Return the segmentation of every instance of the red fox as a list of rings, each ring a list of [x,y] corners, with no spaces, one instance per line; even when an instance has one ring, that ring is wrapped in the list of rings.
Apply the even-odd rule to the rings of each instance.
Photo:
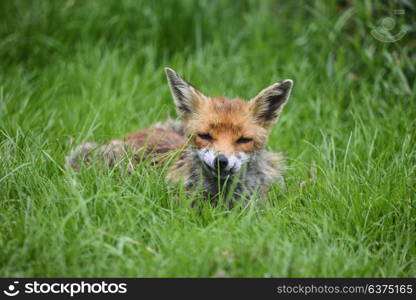
[[[134,152],[136,163],[144,159],[152,159],[157,163],[163,163],[162,157],[168,153],[179,150],[180,153],[170,168],[166,178],[172,182],[184,182],[188,190],[201,189],[206,197],[214,201],[222,191],[231,196],[232,201],[245,196],[251,197],[256,195],[265,196],[271,183],[279,183],[284,189],[284,182],[282,174],[283,158],[281,154],[264,150],[271,127],[278,119],[290,95],[293,84],[292,80],[288,79],[277,82],[264,89],[249,102],[235,98],[231,99],[223,97],[215,98],[206,96],[191,84],[182,78],[173,69],[165,68],[168,82],[180,121],[171,120],[156,124],[151,128],[134,133],[121,140],[114,140],[103,146],[92,143],[85,143],[73,149],[66,159],[66,165],[78,170],[81,163],[88,164],[97,152],[103,155],[110,166],[114,165],[117,158],[125,156],[128,150]]]

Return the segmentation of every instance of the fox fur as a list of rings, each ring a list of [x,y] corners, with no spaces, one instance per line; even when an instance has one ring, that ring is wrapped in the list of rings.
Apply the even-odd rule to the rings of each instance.
[[[167,176],[169,182],[177,183],[183,181],[188,191],[198,190],[203,191],[205,197],[214,202],[218,201],[220,194],[226,195],[232,202],[242,197],[265,196],[271,184],[278,183],[284,188],[283,171],[284,167],[282,154],[264,150],[268,135],[273,124],[277,122],[282,110],[288,99],[293,85],[292,80],[287,79],[273,84],[263,90],[249,102],[236,98],[231,99],[223,97],[215,98],[206,96],[170,68],[165,70],[172,95],[180,121],[175,121],[170,119],[165,122],[156,124],[150,128],[133,133],[122,139],[113,140],[104,145],[88,142],[75,147],[66,158],[66,166],[79,170],[82,164],[88,164],[95,158],[101,158],[110,166],[114,166],[118,158],[124,158],[128,152],[134,154],[132,169],[143,159],[148,159],[157,165],[165,163],[165,159],[169,153],[179,152],[169,170]]]

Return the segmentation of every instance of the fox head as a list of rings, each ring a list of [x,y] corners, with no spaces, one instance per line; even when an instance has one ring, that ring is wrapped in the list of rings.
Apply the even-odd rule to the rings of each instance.
[[[226,177],[234,174],[240,170],[244,163],[249,161],[254,154],[265,146],[271,127],[278,119],[284,106],[288,99],[294,82],[288,79],[277,82],[264,89],[256,96],[249,101],[238,99],[229,99],[224,97],[216,98],[205,96],[191,84],[179,76],[176,72],[169,68],[165,68],[169,85],[176,107],[177,113],[182,120],[185,129],[185,133],[205,169],[215,176]]]

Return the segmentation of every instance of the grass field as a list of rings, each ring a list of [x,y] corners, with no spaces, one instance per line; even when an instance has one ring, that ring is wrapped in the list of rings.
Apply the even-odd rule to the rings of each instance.
[[[414,8],[406,1],[383,5],[381,1],[15,1],[0,1],[0,276],[206,276],[303,277],[416,276],[416,65]],[[64,168],[64,158],[70,148],[68,140],[105,142],[176,115],[163,71],[164,66],[172,67],[208,95],[250,98],[269,84],[285,78],[293,79],[295,84],[292,96],[270,137],[268,148],[286,154],[288,169],[286,173],[287,192],[275,187],[269,192],[269,206],[255,205],[231,210],[205,205],[201,212],[190,208],[181,186],[168,186],[161,171],[144,164],[131,176],[112,170],[87,167],[78,174]],[[405,36],[393,43],[384,43],[370,34],[389,15],[397,22],[391,32],[406,30]],[[396,8],[404,9],[405,15],[394,16]]]

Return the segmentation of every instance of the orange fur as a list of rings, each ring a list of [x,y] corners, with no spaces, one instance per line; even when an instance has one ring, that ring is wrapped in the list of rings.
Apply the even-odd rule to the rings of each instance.
[[[151,128],[132,133],[123,139],[112,140],[107,145],[99,145],[95,143],[85,143],[73,149],[66,160],[68,165],[78,170],[81,161],[86,164],[90,163],[92,154],[96,152],[106,159],[111,167],[118,158],[125,155],[127,150],[133,151],[137,163],[146,158],[155,163],[164,163],[167,153],[181,149],[180,155],[176,156],[167,176],[170,181],[177,182],[183,179],[187,188],[192,189],[202,185],[204,193],[214,200],[223,188],[238,198],[247,193],[252,196],[257,193],[264,194],[268,189],[269,185],[275,182],[284,186],[282,171],[282,156],[278,153],[269,152],[264,149],[271,126],[278,120],[280,114],[290,95],[293,81],[288,79],[275,83],[264,89],[250,101],[234,98],[219,97],[215,98],[206,96],[172,70],[167,68],[166,74],[180,122],[169,121],[156,124]]]
[[[237,152],[243,152],[250,153],[261,148],[264,144],[266,140],[267,130],[261,126],[256,124],[251,112],[249,102],[239,99],[229,99],[223,97],[219,98],[207,98],[198,105],[198,112],[191,117],[184,126],[188,134],[193,134],[192,142],[198,148],[210,147],[215,151],[220,153],[231,154]],[[213,141],[207,141],[200,138],[194,133],[203,133],[208,134],[213,137]],[[242,137],[252,139],[252,142],[241,144],[237,143],[237,140]]]

